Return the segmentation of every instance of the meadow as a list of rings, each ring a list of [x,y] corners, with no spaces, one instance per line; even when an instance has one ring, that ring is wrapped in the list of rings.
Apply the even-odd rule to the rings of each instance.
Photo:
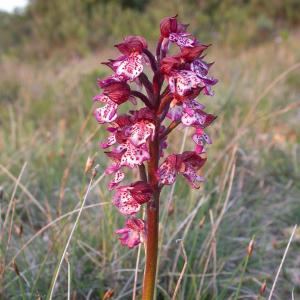
[[[208,161],[204,170],[205,181],[200,190],[191,190],[182,179],[175,186],[164,188],[161,200],[159,272],[158,270],[157,299],[173,299],[174,291],[178,289],[176,299],[267,299],[278,268],[294,226],[300,220],[300,146],[300,44],[300,33],[296,30],[287,35],[239,50],[234,50],[228,45],[218,44],[211,47],[208,58],[216,62],[211,73],[220,80],[215,89],[215,97],[202,97],[201,102],[219,117],[208,131],[214,142],[208,149]],[[104,48],[96,52],[61,61],[50,59],[36,64],[5,57],[0,64],[0,193],[1,230],[0,283],[1,299],[46,299],[54,275],[92,174],[84,170],[89,157],[99,166],[78,225],[68,249],[67,257],[63,262],[54,291],[54,299],[127,299],[131,299],[135,284],[138,300],[140,295],[144,256],[143,249],[126,250],[120,245],[114,232],[122,223],[122,219],[111,204],[112,193],[106,187],[109,178],[102,174],[107,165],[107,159],[97,144],[107,135],[94,119],[92,98],[97,92],[96,80],[109,72],[100,62],[118,53]],[[298,299],[300,295],[300,263],[299,252],[300,232],[297,228],[275,288],[273,299]],[[171,152],[194,147],[187,138],[192,133],[180,126],[178,132],[170,135]],[[247,255],[247,247],[253,238],[254,244],[252,255]],[[265,292],[260,291],[265,282]],[[135,272],[139,277],[135,283]]]

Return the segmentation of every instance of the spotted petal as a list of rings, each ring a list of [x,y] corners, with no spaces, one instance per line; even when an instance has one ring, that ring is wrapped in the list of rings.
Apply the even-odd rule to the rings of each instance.
[[[136,146],[139,146],[146,143],[149,137],[152,139],[153,139],[154,135],[155,127],[153,123],[148,122],[148,123],[142,121],[133,125],[130,129],[130,136],[129,138],[132,143]]]
[[[188,33],[184,33],[180,32],[182,33],[171,33],[169,36],[169,40],[174,43],[175,43],[180,47],[194,47],[196,43],[196,42],[195,38],[190,38],[191,35]]]
[[[117,118],[117,114],[116,114],[118,106],[117,104],[110,100],[107,104],[100,108],[97,108],[94,112],[95,117],[96,119],[100,124],[109,123],[113,121]]]
[[[118,67],[116,71],[116,75],[121,75],[126,77],[131,81],[138,77],[143,71],[143,59],[142,55],[135,52],[131,54],[123,60],[123,61]]]
[[[206,76],[208,73],[209,69],[211,65],[212,64],[209,64],[200,59],[195,59],[191,64],[191,70],[198,76]]]
[[[194,72],[185,70],[180,70],[182,71],[174,72],[169,78],[169,85],[171,92],[176,93],[181,96],[184,96],[191,93],[193,90],[197,88],[202,87],[202,83],[200,79],[201,78],[198,78]]]
[[[115,173],[114,179],[109,183],[109,189],[111,190],[117,186],[124,178],[125,176],[124,172],[123,172],[119,170]]]
[[[182,106],[187,107],[193,109],[198,109],[202,110],[205,109],[205,106],[197,101],[196,99],[192,99],[188,102],[184,103],[184,105]]]
[[[199,184],[204,181],[204,178],[196,173],[192,168],[187,168],[182,174],[187,180],[190,185],[194,188],[199,188]]]
[[[109,136],[106,142],[100,144],[101,148],[105,149],[116,143],[116,136],[115,134],[111,134],[113,135]]]
[[[124,187],[118,188],[113,200],[113,204],[117,207],[120,212],[121,213],[125,215],[131,215],[135,214],[139,211],[141,206],[133,197],[130,192],[131,187]]]
[[[176,178],[177,173],[176,168],[176,155],[173,154],[173,155],[168,156],[164,162],[161,165],[158,170],[157,174],[159,179],[159,183],[163,185],[170,185],[174,183]]]
[[[142,163],[150,158],[149,152],[141,147],[137,148],[139,147],[134,146],[131,142],[127,142],[127,143],[122,145],[126,150],[122,156],[120,163],[120,165],[125,166],[132,168],[137,165],[141,165]]]
[[[99,94],[93,97],[93,101],[97,102],[108,103],[112,102],[112,100],[107,96],[103,94]]]
[[[182,116],[183,108],[183,106],[181,106],[177,105],[169,109],[167,116],[167,117],[173,121],[180,121]]]
[[[140,219],[133,218],[127,220],[125,227],[120,229],[116,230],[116,234],[120,235],[119,241],[120,240],[122,245],[129,247],[127,248],[132,248],[140,244],[145,238],[146,233],[145,230],[145,223],[144,221]]]
[[[201,169],[204,164],[205,164],[206,160],[194,152],[192,151],[186,151],[178,155],[178,170],[187,180],[190,185],[194,188],[199,188],[199,183],[203,181],[203,178],[197,174],[197,171]]]
[[[204,114],[202,114],[195,110],[189,108],[185,108],[181,120],[184,125],[189,126],[196,125],[194,124],[200,125],[204,125],[205,123],[206,115]]]

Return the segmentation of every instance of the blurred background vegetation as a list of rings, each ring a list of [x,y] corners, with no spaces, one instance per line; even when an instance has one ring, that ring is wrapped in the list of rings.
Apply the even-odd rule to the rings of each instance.
[[[9,55],[16,55],[20,57],[44,58],[62,50],[68,55],[83,55],[90,51],[105,47],[106,43],[111,43],[122,38],[128,33],[144,36],[148,39],[154,41],[157,37],[156,27],[163,16],[178,13],[190,26],[195,34],[201,34],[201,38],[207,41],[219,42],[235,48],[256,45],[276,36],[286,36],[290,30],[300,23],[300,3],[296,0],[223,0],[198,1],[188,0],[184,1],[174,0],[167,1],[151,0],[67,0],[63,1],[57,0],[47,1],[31,0],[25,12],[15,14],[1,13],[0,24],[0,51]]]
[[[149,48],[154,49],[159,32],[159,22],[162,17],[179,14],[181,22],[190,23],[190,29],[203,43],[212,43],[207,56],[207,61],[215,61],[211,74],[220,79],[213,98],[201,96],[199,101],[207,106],[207,111],[218,115],[218,119],[208,131],[214,142],[208,149],[208,161],[204,171],[206,182],[199,191],[192,191],[181,178],[173,188],[164,189],[161,205],[160,240],[160,264],[157,299],[171,299],[185,261],[176,239],[182,239],[187,255],[187,266],[177,298],[183,300],[267,299],[293,225],[300,221],[300,132],[299,128],[300,118],[300,2],[296,0],[211,0],[203,1],[113,0],[31,0],[25,10],[0,15],[0,299],[46,299],[54,272],[76,216],[75,211],[83,196],[90,174],[84,174],[85,163],[90,155],[99,165],[99,179],[108,162],[97,143],[107,135],[102,126],[98,126],[92,116],[92,96],[99,92],[95,81],[111,72],[99,63],[119,55],[113,46],[128,34],[143,34],[149,41]],[[137,249],[130,251],[120,246],[114,233],[115,228],[123,226],[124,218],[110,205],[112,194],[106,188],[109,177],[98,180],[87,200],[89,207],[83,212],[78,229],[72,240],[68,261],[64,261],[55,290],[55,299],[66,299],[68,277],[71,282],[71,299],[103,299],[107,290],[114,290],[113,299],[131,299],[137,253]],[[299,251],[300,233],[298,229],[290,249],[276,288],[274,299],[300,298],[300,266]],[[192,148],[189,131],[180,126],[170,137],[170,152]],[[255,248],[248,263],[246,247],[255,235]],[[142,250],[137,287],[138,294],[141,287],[143,256]],[[262,296],[258,292],[265,281],[267,289]]]

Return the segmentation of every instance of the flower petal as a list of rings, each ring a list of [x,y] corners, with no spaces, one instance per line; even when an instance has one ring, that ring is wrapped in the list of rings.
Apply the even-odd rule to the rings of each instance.
[[[100,108],[97,108],[94,112],[95,117],[96,119],[100,124],[109,123],[113,121],[117,118],[117,114],[116,114],[118,106],[117,104],[112,101],[109,101],[106,105]]]
[[[142,63],[143,59],[141,54],[136,53],[132,53],[127,57],[124,60],[118,67],[115,74],[127,77],[131,81],[138,77],[143,71],[143,65]]]
[[[105,149],[116,143],[116,137],[114,133],[113,135],[109,136],[106,142],[100,144],[101,148]]]
[[[130,192],[130,187],[120,187],[122,188],[118,189],[115,195],[113,200],[113,204],[117,207],[120,212],[121,213],[125,215],[131,215],[137,213],[140,209],[141,205],[133,198]]]
[[[184,96],[191,93],[194,89],[201,87],[202,87],[202,83],[200,79],[201,78],[198,78],[194,72],[185,70],[181,70],[181,71],[174,72],[169,78],[169,85],[171,92],[176,93],[181,96]]]
[[[206,76],[208,73],[210,66],[210,64],[208,64],[202,60],[200,59],[195,59],[191,64],[191,70],[198,76]]]
[[[144,221],[140,219],[132,218],[133,219],[128,219],[124,228],[119,229],[115,231],[115,233],[120,235],[119,241],[120,240],[122,245],[129,247],[127,248],[132,248],[140,244],[145,238],[146,233],[145,230],[145,223]]]
[[[112,102],[112,100],[106,95],[103,94],[99,94],[93,97],[93,101],[97,102],[108,103]]]
[[[139,146],[146,143],[149,137],[151,137],[152,140],[154,136],[155,127],[153,123],[147,123],[142,121],[133,125],[130,129],[130,135],[129,139],[135,146]]]
[[[122,82],[127,80],[127,77],[120,75],[115,74],[110,76],[102,80],[98,80],[97,82],[99,87],[102,88],[104,88],[114,83]]]
[[[196,43],[196,39],[194,38],[190,38],[191,34],[187,33],[171,33],[169,36],[169,40],[174,43],[175,43],[180,47],[194,47]]]
[[[177,121],[181,120],[183,110],[183,106],[182,105],[180,106],[181,105],[177,105],[172,108],[170,108],[168,112],[167,117],[173,121]]]
[[[108,188],[109,186],[109,190],[111,190],[115,187],[123,180],[125,176],[124,172],[123,172],[119,170],[115,173],[115,175],[114,179],[110,182]]]
[[[150,157],[149,152],[145,150],[141,147],[139,148],[135,147],[132,143],[128,142],[125,144],[126,150],[122,156],[120,163],[120,165],[125,166],[132,168],[137,165],[141,165],[144,161],[149,159]]]
[[[143,181],[139,181],[130,185],[131,188],[132,186],[131,194],[138,203],[141,204],[148,202],[151,198],[153,194],[153,191],[151,186],[149,185],[151,184],[146,183]]]
[[[187,180],[190,185],[194,188],[199,188],[199,183],[203,181],[203,177],[199,176],[197,173],[198,170],[200,170],[207,160],[203,158],[196,153],[192,151],[186,151],[181,154],[178,155],[178,170]]]
[[[176,161],[177,159],[175,154],[168,156],[164,162],[161,165],[158,170],[157,174],[159,179],[159,183],[163,185],[170,185],[174,183],[176,178],[177,173],[176,168]]]
[[[200,187],[199,184],[204,181],[204,178],[196,173],[192,168],[189,168],[182,173],[182,174],[187,180],[190,185],[194,188],[198,189]]]

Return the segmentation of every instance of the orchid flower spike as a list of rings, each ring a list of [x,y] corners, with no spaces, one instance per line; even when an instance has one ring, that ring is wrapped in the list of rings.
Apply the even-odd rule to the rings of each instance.
[[[128,36],[120,43],[114,46],[120,51],[120,56],[114,59],[110,59],[103,63],[113,71],[112,75],[98,81],[98,86],[103,90],[93,98],[97,107],[94,112],[95,117],[99,124],[107,124],[108,138],[99,144],[112,163],[105,169],[105,174],[113,176],[108,185],[109,190],[114,190],[115,194],[112,198],[112,203],[126,219],[124,228],[116,230],[122,245],[132,248],[145,241],[150,245],[152,237],[148,236],[151,213],[149,213],[146,220],[141,220],[141,208],[146,204],[149,210],[158,210],[159,202],[159,194],[164,186],[174,184],[180,174],[186,179],[191,188],[199,188],[204,180],[201,170],[206,161],[206,146],[213,142],[206,132],[207,128],[217,118],[212,114],[205,112],[205,106],[197,101],[198,96],[213,96],[213,87],[218,81],[208,73],[213,64],[204,60],[204,53],[210,45],[204,44],[186,30],[188,26],[179,22],[176,16],[164,18],[160,24],[160,33],[155,54],[151,52],[145,39],[140,36]],[[191,138],[195,145],[194,150],[181,153],[168,153],[168,136],[178,125],[194,128]],[[141,177],[138,181],[125,183],[128,169],[139,169]],[[126,113],[120,114],[120,107],[127,102],[131,102],[130,109]],[[153,73],[153,77],[149,78],[144,71],[148,67]],[[170,47],[174,47],[179,51],[174,55],[169,54]],[[142,88],[135,89],[137,85]]]

